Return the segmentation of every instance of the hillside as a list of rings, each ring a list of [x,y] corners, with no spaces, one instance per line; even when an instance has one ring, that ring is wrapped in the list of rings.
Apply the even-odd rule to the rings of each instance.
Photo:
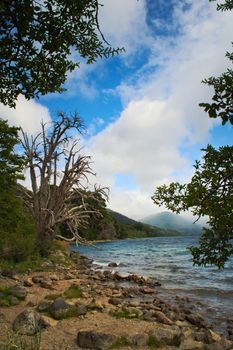
[[[92,219],[88,228],[80,230],[80,235],[84,237],[89,240],[108,240],[117,239],[138,238],[172,236],[182,235],[183,234],[175,230],[156,227],[139,222],[129,218],[117,212],[113,211],[109,209],[104,209],[102,212],[102,217],[97,219],[93,218]]]
[[[190,218],[189,218],[169,212],[162,212],[157,214],[151,215],[146,217],[141,220],[143,223],[169,230],[172,229],[188,234],[200,234],[202,229],[201,225],[197,223],[193,224],[194,219]]]
[[[113,220],[117,222],[120,227],[123,231],[126,231],[128,237],[143,237],[164,236],[173,236],[182,235],[182,233],[177,231],[178,230],[162,228],[152,225],[143,223],[132,219],[122,214],[109,209],[107,209],[108,213],[113,219]]]

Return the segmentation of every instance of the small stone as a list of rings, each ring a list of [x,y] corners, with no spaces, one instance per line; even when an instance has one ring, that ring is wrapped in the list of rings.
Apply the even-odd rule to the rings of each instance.
[[[19,314],[15,319],[13,323],[13,330],[18,333],[24,335],[33,335],[39,332],[40,330],[39,322],[40,320],[40,315],[36,312],[33,310],[25,310],[25,311]]]
[[[203,318],[203,317],[198,314],[195,315],[191,314],[190,315],[186,315],[186,317],[185,317],[187,321],[196,326],[205,328],[207,326],[206,322]]]
[[[77,315],[80,316],[86,315],[87,311],[87,307],[85,305],[81,304],[76,304]]]
[[[171,320],[161,311],[154,311],[154,315],[159,322],[164,324],[171,325],[173,324],[172,320]]]
[[[40,317],[40,321],[39,323],[41,328],[45,328],[54,327],[56,326],[58,321],[55,320],[47,316],[43,315]]]
[[[154,312],[151,310],[144,312],[143,317],[144,320],[147,321],[154,321],[154,317],[152,316],[154,316]]]
[[[53,289],[52,285],[52,281],[48,280],[42,280],[40,283],[40,285],[41,287],[47,289],[51,289],[49,290]]]
[[[143,290],[141,290],[143,294],[154,294],[155,292],[155,290],[153,288],[145,287],[143,288],[141,289]]]
[[[58,281],[61,279],[55,274],[51,275],[50,274],[50,279],[53,281]]]
[[[38,276],[33,276],[32,278],[32,282],[36,284],[37,284],[41,283],[44,279],[44,277],[42,276],[36,275]]]
[[[24,283],[24,286],[28,287],[32,287],[33,285],[33,283],[31,279],[26,279],[28,280],[24,280],[23,285]]]
[[[117,267],[118,266],[117,263],[113,262],[112,262],[108,264],[108,267]]]
[[[17,298],[25,300],[24,299],[26,298],[27,294],[27,293],[26,289],[23,288],[19,286],[15,286],[11,288],[10,289],[10,294]]]
[[[147,345],[148,340],[148,336],[146,334],[142,333],[143,334],[137,334],[131,337],[130,338],[130,343],[134,344],[133,345],[142,347]]]
[[[37,306],[37,310],[40,312],[44,312],[49,310],[52,304],[52,302],[47,301],[43,301]]]
[[[8,268],[1,270],[1,272],[2,276],[7,277],[13,279],[13,278],[16,274],[16,272],[14,270],[10,269],[6,269]]]
[[[122,299],[114,297],[113,297],[109,299],[108,302],[110,304],[114,305],[118,305],[122,304]]]

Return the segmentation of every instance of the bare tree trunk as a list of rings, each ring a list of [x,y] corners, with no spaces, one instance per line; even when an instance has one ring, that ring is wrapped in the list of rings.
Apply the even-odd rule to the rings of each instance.
[[[52,242],[56,236],[56,228],[66,222],[76,241],[83,241],[78,232],[80,228],[88,226],[88,221],[90,214],[100,214],[94,205],[90,205],[90,203],[103,202],[103,196],[106,196],[105,189],[95,186],[93,191],[88,190],[83,184],[84,180],[88,181],[88,177],[90,174],[94,175],[90,167],[90,157],[86,156],[80,155],[80,151],[77,147],[78,141],[72,141],[72,130],[77,129],[79,133],[82,126],[80,118],[75,114],[72,118],[60,113],[58,121],[54,122],[50,128],[46,129],[46,125],[42,123],[42,131],[35,137],[30,137],[23,131],[23,139],[22,143],[30,172],[32,190],[32,194],[26,193],[26,205],[29,207],[36,222],[38,243],[41,253],[44,254],[51,246]]]

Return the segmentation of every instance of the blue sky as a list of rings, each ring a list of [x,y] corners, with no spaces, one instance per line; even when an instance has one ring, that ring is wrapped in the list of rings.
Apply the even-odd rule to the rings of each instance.
[[[83,61],[80,68],[69,74],[66,84],[66,93],[48,95],[36,101],[26,101],[20,96],[15,111],[0,105],[1,116],[32,133],[38,132],[40,119],[51,120],[57,111],[78,112],[85,122],[87,129],[87,134],[83,140],[84,152],[92,156],[93,168],[98,174],[93,181],[110,188],[109,207],[133,218],[140,218],[162,210],[154,206],[150,198],[156,186],[175,180],[188,181],[193,172],[192,163],[201,156],[200,149],[210,143],[217,147],[226,144],[232,144],[233,134],[231,125],[222,127],[219,121],[209,119],[197,103],[208,101],[211,95],[211,89],[201,83],[202,78],[220,74],[229,66],[224,52],[231,49],[233,22],[233,13],[217,13],[216,3],[205,0],[104,0],[100,15],[100,25],[107,40],[115,47],[125,47],[126,52],[115,58],[100,60],[95,64],[87,66]]]

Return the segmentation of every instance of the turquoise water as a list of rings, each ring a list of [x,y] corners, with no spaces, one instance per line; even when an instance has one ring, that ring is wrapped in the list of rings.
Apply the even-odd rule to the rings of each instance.
[[[149,276],[158,278],[164,288],[177,294],[184,293],[197,297],[206,304],[211,307],[216,307],[216,311],[219,315],[224,317],[233,315],[233,258],[228,262],[224,270],[219,270],[215,267],[201,267],[193,266],[191,253],[186,247],[198,244],[198,237],[188,236],[186,237],[159,237],[143,239],[124,240],[102,243],[98,243],[96,247],[86,246],[80,246],[76,248],[80,253],[92,258],[97,265],[103,266],[104,269],[108,269],[108,263],[115,262],[119,265],[114,271],[118,271],[123,274],[135,273],[144,276]]]

